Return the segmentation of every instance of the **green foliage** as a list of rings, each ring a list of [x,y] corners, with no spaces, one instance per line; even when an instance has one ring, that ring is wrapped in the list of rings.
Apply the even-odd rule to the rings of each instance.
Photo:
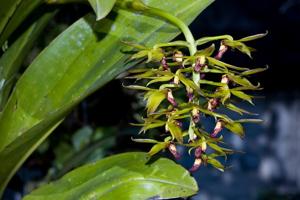
[[[176,159],[180,156],[176,149],[177,145],[185,146],[194,151],[195,162],[190,171],[196,171],[202,164],[210,164],[222,172],[226,168],[217,158],[226,156],[235,152],[225,147],[221,130],[226,129],[244,139],[245,133],[242,123],[258,123],[259,119],[232,119],[218,110],[222,107],[240,114],[253,114],[233,104],[232,98],[246,101],[253,104],[253,96],[247,92],[260,90],[260,84],[253,84],[248,77],[266,70],[266,68],[253,69],[235,66],[221,61],[223,56],[229,49],[238,51],[252,58],[252,52],[256,50],[246,44],[250,41],[264,37],[267,34],[259,34],[236,40],[229,35],[205,37],[195,40],[187,25],[205,8],[214,0],[187,0],[183,1],[165,0],[149,0],[146,5],[142,0],[47,0],[46,3],[89,3],[97,16],[89,14],[79,19],[57,37],[36,57],[23,74],[19,74],[23,61],[36,40],[55,12],[33,12],[44,2],[40,0],[3,0],[0,9],[0,41],[3,51],[0,61],[0,160],[4,161],[0,168],[0,196],[13,175],[28,157],[51,133],[63,120],[66,115],[83,99],[127,69],[138,64],[143,67],[129,70],[128,80],[133,79],[138,82],[125,87],[137,90],[144,94],[147,112],[141,123],[136,125],[141,127],[140,133],[146,133],[150,130],[158,128],[163,129],[157,139],[133,139],[134,141],[154,144],[148,153],[127,153],[114,156],[83,166],[65,175],[62,179],[44,186],[24,198],[27,199],[135,199],[187,197],[196,193],[198,189],[195,181],[186,170],[167,159],[161,158],[153,162],[148,158],[168,148]],[[101,145],[103,149],[111,144],[110,139],[89,127],[85,127],[76,132],[68,143],[62,140],[54,151],[57,158],[53,168],[58,178],[71,169],[91,161],[88,156]],[[215,120],[215,129],[207,131],[200,121],[205,117]],[[186,41],[178,41],[168,42],[181,32],[185,35]],[[22,24],[26,24],[25,31],[19,34],[15,30],[23,30]],[[206,79],[207,74],[212,75],[215,79]],[[183,123],[188,123],[190,127],[184,128]],[[215,42],[219,42],[217,51]],[[127,52],[134,52],[130,57]]]
[[[96,14],[97,20],[100,20],[107,16],[112,9],[114,5],[116,2],[116,0],[88,0]]]
[[[43,0],[1,0],[0,15],[0,46],[4,45],[5,42],[11,35],[24,21],[31,13],[37,7],[42,4]],[[6,47],[3,48],[6,49]]]
[[[0,118],[0,160],[6,160],[0,166],[0,196],[8,182],[17,170],[28,157],[49,135],[63,120],[66,115],[83,99],[133,65],[135,63],[128,63],[124,66],[128,56],[121,52],[125,45],[121,42],[129,40],[144,43],[149,46],[159,43],[166,42],[174,38],[179,32],[176,28],[162,20],[156,18],[134,13],[129,7],[118,4],[113,14],[97,22],[94,16],[90,15],[85,16],[78,20],[51,42],[37,57],[20,77],[15,84],[5,85],[18,73],[20,65],[25,57],[36,38],[46,24],[48,17],[41,17],[13,43],[3,46],[5,51],[0,60],[6,66],[0,66],[1,77],[4,84],[0,89],[2,110]],[[42,1],[17,0],[19,1],[5,1],[1,3],[0,16],[6,16],[0,19],[0,45],[5,44],[15,30]],[[158,0],[149,0],[148,5],[164,8],[189,24],[204,8],[210,4],[213,0],[188,0],[183,2],[179,1],[167,0],[162,2]],[[114,1],[97,1],[101,4],[93,4],[98,16],[104,17],[111,9]],[[55,2],[49,1],[49,3],[65,3],[61,1]],[[132,1],[126,1],[127,5]]]
[[[130,200],[134,199],[139,200],[148,199],[153,197],[161,199],[165,199],[190,196],[196,193],[198,189],[197,184],[194,179],[190,176],[186,170],[169,159],[161,158],[152,163],[149,159],[148,155],[144,153],[125,153],[106,158],[97,162],[86,165],[75,170],[67,174],[61,179],[57,181],[41,187],[24,198],[24,200],[31,200],[40,199],[51,200],[62,199],[66,200],[81,199],[99,199],[108,200],[115,199]]]
[[[10,47],[0,59],[0,78],[1,82],[0,95],[0,111],[2,111],[7,101],[10,94],[12,88],[16,81],[18,72],[24,59],[38,37],[48,22],[52,17],[54,13],[46,13],[28,28]]]

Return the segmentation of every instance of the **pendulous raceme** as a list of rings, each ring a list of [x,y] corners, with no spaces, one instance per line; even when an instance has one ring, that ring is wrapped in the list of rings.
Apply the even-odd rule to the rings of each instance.
[[[254,84],[249,81],[249,76],[266,70],[266,68],[259,68],[253,69],[238,67],[221,61],[225,53],[229,50],[237,50],[251,57],[251,53],[254,49],[245,45],[246,42],[263,37],[266,34],[259,34],[238,40],[234,40],[231,36],[227,35],[212,37],[204,37],[196,41],[197,45],[197,52],[193,55],[185,55],[187,44],[183,41],[179,41],[163,44],[158,44],[151,48],[148,48],[141,45],[129,44],[136,48],[138,52],[132,55],[131,59],[144,61],[140,66],[129,71],[128,79],[135,79],[136,82],[141,84],[126,86],[128,88],[138,90],[143,93],[147,111],[142,124],[134,124],[142,127],[140,132],[145,134],[148,130],[163,127],[165,128],[161,135],[161,141],[150,139],[134,139],[134,141],[155,144],[148,154],[153,155],[164,149],[168,149],[173,154],[175,158],[180,158],[175,146],[180,145],[188,147],[194,151],[195,162],[190,171],[194,171],[198,169],[202,163],[209,163],[220,170],[224,171],[224,167],[216,158],[220,156],[225,156],[233,152],[232,150],[222,147],[223,139],[222,130],[227,129],[231,132],[238,135],[242,138],[244,137],[244,131],[242,123],[249,122],[257,122],[260,120],[252,119],[241,119],[235,120],[217,111],[220,107],[242,114],[252,114],[247,111],[234,105],[233,101],[237,99],[245,100],[252,104],[253,96],[247,94],[247,91],[254,90],[260,90],[260,84]],[[200,121],[204,118],[208,118],[215,121],[215,126],[213,130],[209,132]],[[217,51],[213,42],[220,41],[219,49]],[[214,151],[207,152],[208,147]],[[208,47],[200,48],[207,45]]]

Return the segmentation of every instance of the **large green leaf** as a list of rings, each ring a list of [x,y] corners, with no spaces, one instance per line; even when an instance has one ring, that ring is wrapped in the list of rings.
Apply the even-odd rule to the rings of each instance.
[[[151,164],[147,164],[149,155],[145,153],[125,153],[106,158],[95,163],[89,164],[79,168],[67,174],[61,179],[57,181],[41,187],[24,198],[24,200],[36,200],[40,199],[49,200],[65,199],[63,200],[83,199],[87,200],[92,199],[110,200],[114,199],[131,200],[145,200],[153,197],[161,199],[165,199],[190,196],[196,193],[198,189],[197,183],[189,174],[185,169],[166,158],[161,158]]]
[[[26,18],[35,8],[43,2],[43,0],[0,0],[0,46],[4,45],[3,44],[16,29]]]
[[[88,16],[80,19],[55,39],[33,62],[18,81],[12,94],[0,117],[0,160],[5,160],[0,169],[0,194],[14,173],[35,148],[45,139],[71,109],[87,96],[122,72],[131,66],[124,64],[127,58],[121,51],[123,47],[121,41],[132,40],[152,45],[157,42],[164,42],[173,38],[178,34],[178,30],[164,21],[154,17],[146,16],[119,9],[103,20],[96,22],[94,17]],[[200,12],[214,0],[191,0],[179,1],[167,0],[163,1],[157,0],[150,0],[146,2],[152,6],[165,9],[178,16],[189,24]]]
[[[16,77],[20,67],[24,59],[27,55],[33,44],[40,34],[49,20],[50,20],[54,13],[46,13],[34,23],[14,42],[3,55],[0,59],[0,110],[1,112],[7,100],[12,87],[15,82]]]
[[[102,19],[107,16],[110,11],[111,11],[113,7],[116,2],[116,0],[88,0],[90,4],[95,12],[98,20]]]
[[[8,22],[11,17],[14,13],[21,1],[22,0],[1,0],[0,15],[0,34],[1,34],[4,28]]]

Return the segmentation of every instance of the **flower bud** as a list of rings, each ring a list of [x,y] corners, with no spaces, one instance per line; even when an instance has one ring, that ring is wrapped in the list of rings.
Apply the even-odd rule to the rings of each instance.
[[[168,122],[167,124],[166,122],[165,127],[165,132],[169,132]]]
[[[168,70],[169,68],[168,63],[167,65],[166,57],[163,57],[161,61],[161,65],[162,65],[164,70]]]
[[[180,159],[180,155],[177,150],[175,145],[172,143],[168,146],[168,148],[171,153],[175,158],[176,159]]]
[[[205,73],[201,73],[200,75],[200,79],[204,79],[206,75]]]
[[[176,75],[175,74],[174,80],[174,84],[178,85],[180,82],[179,77]]]
[[[206,108],[210,111],[213,111],[219,104],[219,99],[215,98],[211,99],[208,101],[208,108]]]
[[[201,144],[201,148],[203,152],[205,152],[207,148],[207,144],[206,141],[203,141]]]
[[[197,135],[195,133],[194,129],[195,125],[193,121],[191,121],[190,124],[188,131],[189,138],[189,142],[193,141],[197,139]]]
[[[227,75],[223,75],[221,81],[221,83],[228,84],[229,83],[229,79]]]
[[[173,60],[177,62],[181,62],[179,63],[183,62],[183,53],[180,51],[175,51],[174,55],[173,56]]]
[[[190,172],[194,172],[198,170],[201,165],[202,161],[200,158],[196,158],[192,167],[192,168],[189,169]]]
[[[215,59],[216,59],[220,60],[228,49],[227,45],[226,47],[223,43],[221,43],[218,53],[215,57]]]
[[[192,111],[192,118],[194,123],[198,123],[200,120],[200,112],[198,108],[196,107],[194,107]]]
[[[212,132],[210,136],[212,137],[216,137],[218,133],[220,133],[222,131],[223,127],[223,123],[221,121],[217,121],[217,122],[214,129],[213,134]]]
[[[183,125],[181,121],[175,120],[175,124],[180,127],[182,128]]]
[[[196,59],[196,63],[194,65],[194,71],[196,72],[200,72],[200,71],[205,64],[206,60],[205,56],[200,56],[200,57]]]
[[[173,91],[169,89],[167,93],[167,99],[175,108],[177,105],[177,104],[173,96],[172,92]]]
[[[193,99],[194,98],[193,89],[189,87],[186,88],[188,100],[190,103]]]
[[[199,147],[195,149],[195,153],[194,154],[196,158],[200,158],[202,154],[202,152],[203,152],[201,147]]]

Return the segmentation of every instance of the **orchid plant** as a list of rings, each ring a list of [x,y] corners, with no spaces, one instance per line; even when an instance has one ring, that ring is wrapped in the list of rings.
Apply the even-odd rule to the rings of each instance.
[[[224,138],[221,130],[226,129],[242,138],[246,135],[242,124],[248,122],[260,122],[260,119],[233,119],[219,111],[221,107],[241,114],[253,114],[233,104],[234,99],[240,99],[252,103],[254,97],[246,92],[261,90],[260,83],[254,84],[249,80],[249,76],[266,70],[268,68],[255,68],[255,69],[240,67],[223,62],[222,59],[226,52],[230,50],[238,51],[252,58],[251,54],[255,49],[246,45],[247,42],[264,37],[267,33],[254,35],[236,40],[231,35],[225,35],[206,37],[195,40],[187,25],[179,19],[166,12],[156,8],[148,7],[140,1],[135,1],[130,5],[132,9],[163,18],[178,27],[185,37],[186,41],[175,41],[167,43],[160,43],[150,47],[129,42],[125,42],[137,50],[130,58],[139,62],[136,68],[130,70],[127,79],[134,79],[136,84],[125,86],[127,88],[137,90],[142,93],[146,102],[146,114],[142,119],[142,123],[132,124],[141,127],[140,133],[144,134],[151,129],[160,129],[160,140],[148,139],[132,139],[137,142],[154,144],[148,153],[152,156],[163,150],[168,149],[178,160],[180,156],[177,150],[178,145],[187,146],[191,155],[192,149],[195,158],[194,165],[190,168],[191,172],[196,171],[203,163],[212,165],[223,172],[225,167],[217,158],[233,153],[234,151],[224,147]],[[215,128],[211,131],[206,129],[201,122],[205,117],[215,121]]]

